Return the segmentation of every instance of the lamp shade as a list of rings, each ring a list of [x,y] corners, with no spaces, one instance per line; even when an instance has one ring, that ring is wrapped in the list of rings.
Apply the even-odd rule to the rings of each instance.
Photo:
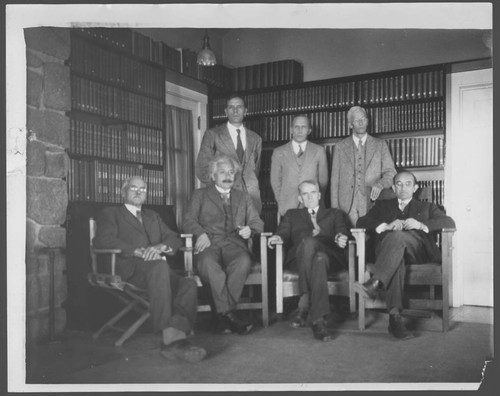
[[[203,47],[200,51],[197,56],[197,63],[204,66],[213,66],[217,63],[215,53],[210,49],[209,40],[208,34],[205,34],[204,38]]]

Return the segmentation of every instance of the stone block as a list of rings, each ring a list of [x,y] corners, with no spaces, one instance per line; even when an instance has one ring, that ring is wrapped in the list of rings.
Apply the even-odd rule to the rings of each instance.
[[[45,160],[45,155],[46,147],[42,142],[38,141],[32,141],[27,143],[27,175],[34,176],[43,176],[46,167]]]
[[[37,136],[37,139],[60,146],[64,148],[69,148],[69,118],[64,114],[53,111],[45,111],[28,107],[27,112],[27,129],[35,132]]]
[[[68,172],[69,168],[69,159],[67,155],[64,151],[57,151],[47,150],[45,153],[45,176],[50,177],[56,177],[62,178],[66,176]]]
[[[38,108],[40,107],[42,94],[43,76],[40,74],[30,70],[27,70],[27,104]]]
[[[27,196],[27,217],[42,225],[59,225],[63,224],[66,218],[66,212],[68,201],[67,189],[66,182],[60,179],[38,178],[28,176],[26,192]]]
[[[58,63],[47,63],[44,67],[43,103],[45,108],[61,111],[68,111],[71,107],[70,82],[70,72],[69,67]]]
[[[48,247],[57,247],[64,248],[66,244],[66,229],[59,226],[41,226],[38,237],[39,241],[44,245]],[[58,253],[55,254],[58,255]]]
[[[27,48],[47,54],[63,61],[69,58],[70,54],[70,28],[52,27],[37,27],[35,28],[28,28],[24,30],[26,44]]]
[[[34,256],[34,249],[39,243],[38,239],[38,235],[40,230],[40,225],[34,222],[29,219],[27,219],[26,224],[26,246],[27,256],[32,255]]]
[[[27,50],[26,52],[27,62],[27,66],[34,69],[41,68],[41,67],[44,63],[42,58],[39,54],[32,52],[34,51]]]
[[[26,311],[28,315],[38,312],[40,308],[48,306],[43,304],[40,298],[41,296],[41,291],[39,285],[39,274],[31,274],[26,276]]]
[[[44,310],[44,311],[33,313],[26,316],[26,340],[27,344],[32,345],[47,339],[49,336],[49,312]],[[56,337],[64,331],[66,324],[66,311],[60,307],[55,310],[55,319],[54,328]]]

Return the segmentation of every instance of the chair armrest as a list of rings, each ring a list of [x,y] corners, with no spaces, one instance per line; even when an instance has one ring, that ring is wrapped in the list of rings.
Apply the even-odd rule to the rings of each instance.
[[[94,253],[97,254],[118,254],[122,253],[122,250],[120,249],[98,249],[94,248]]]
[[[111,275],[115,277],[116,261],[116,255],[122,253],[122,249],[97,249],[91,246],[91,251],[90,251],[92,259],[91,262],[92,267],[92,271],[93,275],[98,273],[97,266],[97,260],[96,256],[100,254],[110,254],[111,256]]]
[[[184,252],[184,267],[187,277],[194,278],[193,261],[193,234],[182,234],[180,235],[185,241],[185,246],[179,249]]]

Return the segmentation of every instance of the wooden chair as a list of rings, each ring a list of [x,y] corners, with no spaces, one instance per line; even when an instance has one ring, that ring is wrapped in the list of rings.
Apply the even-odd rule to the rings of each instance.
[[[268,289],[268,275],[267,239],[272,233],[264,232],[259,234],[260,242],[260,260],[252,263],[251,271],[244,285],[248,287],[248,298],[241,298],[237,305],[237,309],[244,310],[249,310],[258,309],[262,310],[262,319],[264,328],[269,326],[269,312]],[[181,234],[182,238],[186,238],[185,259],[185,269],[187,274],[195,279],[199,287],[203,286],[199,277],[195,272],[193,266],[193,234]],[[204,312],[211,311],[211,305],[207,304],[200,304],[198,307],[198,312]],[[260,299],[255,299],[254,287],[260,286]]]
[[[430,313],[426,314],[425,311],[436,310],[440,310],[442,317],[442,331],[447,332],[449,325],[449,288],[451,280],[452,256],[452,239],[455,229],[442,229],[438,235],[438,239],[442,255],[441,263],[432,262],[428,263],[406,265],[406,274],[405,285],[410,286],[418,285],[421,286],[428,286],[428,292],[421,298],[414,298],[406,299],[409,310],[415,310],[413,313],[419,316],[430,317]],[[356,255],[358,263],[358,282],[363,283],[370,279],[370,270],[374,265],[371,263],[366,263],[366,234],[365,229],[350,229],[356,241]],[[375,303],[368,299],[359,297],[358,306],[358,325],[360,330],[364,330],[366,325],[365,308],[380,308],[380,304]],[[441,294],[439,299],[436,291],[436,287],[441,288]],[[412,311],[406,311],[408,314]]]
[[[353,287],[355,280],[355,254],[354,241],[350,240],[348,244],[348,269],[340,272],[329,275],[328,280],[328,289],[329,295],[344,296],[349,298],[349,303],[350,313],[355,312],[356,308],[356,304],[355,293]],[[275,245],[276,255],[276,312],[280,317],[283,313],[283,304],[284,298],[286,298],[300,295],[299,290],[298,274],[296,272],[283,268],[284,261],[283,246],[282,242]]]
[[[89,218],[89,227],[91,267],[91,271],[88,275],[88,281],[92,287],[100,288],[108,293],[118,300],[123,306],[121,310],[117,313],[103,325],[92,335],[95,340],[106,330],[111,329],[119,332],[121,335],[115,343],[115,346],[122,346],[124,342],[134,334],[150,316],[148,294],[145,289],[141,289],[128,282],[123,281],[120,276],[116,274],[116,255],[121,253],[121,249],[98,249],[93,246],[93,242],[96,232],[96,223],[93,218]],[[125,328],[116,326],[121,319],[130,312],[134,312],[139,316],[132,324]],[[105,255],[110,256],[110,265],[109,270],[104,271],[98,269],[98,255]]]

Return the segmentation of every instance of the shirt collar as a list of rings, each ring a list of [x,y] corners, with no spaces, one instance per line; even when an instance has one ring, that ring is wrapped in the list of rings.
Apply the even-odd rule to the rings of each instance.
[[[134,215],[135,217],[137,213],[137,211],[141,211],[141,207],[137,207],[137,206],[125,203],[126,204],[124,204],[128,211]]]
[[[311,213],[311,210],[314,210],[314,213],[317,214],[319,209],[319,205],[313,208],[308,208],[308,212]]]
[[[406,205],[404,206],[408,205],[411,200],[411,198],[407,200],[404,200],[398,199],[399,206],[400,205],[403,203]]]
[[[302,146],[302,150],[305,151],[307,143],[307,140],[299,144],[294,140],[292,140],[292,146],[295,153],[297,153],[299,151],[299,147]]]
[[[239,129],[242,134],[245,132],[245,129],[243,125],[239,126],[241,127],[236,127],[229,122],[227,122],[227,127],[230,133],[238,134],[236,130]]]
[[[353,139],[356,146],[357,148],[360,140],[364,146],[367,139],[367,134],[364,134],[362,138],[357,138],[353,133]]]
[[[230,194],[231,189],[225,190],[216,185],[214,185],[218,192],[222,194]]]

